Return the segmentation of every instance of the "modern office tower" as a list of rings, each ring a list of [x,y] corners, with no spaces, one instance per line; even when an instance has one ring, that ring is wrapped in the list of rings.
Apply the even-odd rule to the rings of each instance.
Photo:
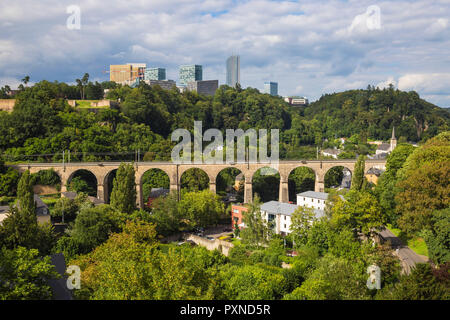
[[[233,55],[228,58],[226,62],[227,75],[226,79],[226,83],[228,86],[235,87],[237,83],[240,83],[240,56],[236,55]]]
[[[166,69],[164,68],[146,68],[144,76],[144,80],[166,80]]]
[[[267,93],[271,95],[276,96],[278,95],[278,83],[276,82],[265,82],[264,85],[264,93]]]
[[[188,82],[199,81],[203,80],[202,79],[202,66],[200,65],[183,65],[185,66],[180,66],[179,73],[179,81],[180,85],[185,86],[186,86]]]
[[[187,85],[187,90],[191,91],[195,91],[199,94],[213,96],[218,88],[218,80],[204,80],[202,81],[198,81],[188,82]]]
[[[140,80],[144,80],[144,76],[146,68],[146,64],[144,63],[127,63],[127,65],[131,65],[132,67],[132,72],[134,76],[135,77],[131,80],[135,80],[137,78]]]
[[[118,83],[129,84],[133,82],[138,78],[141,80],[144,80],[144,74],[146,67],[146,63],[128,63],[124,65],[110,65],[110,80]]]

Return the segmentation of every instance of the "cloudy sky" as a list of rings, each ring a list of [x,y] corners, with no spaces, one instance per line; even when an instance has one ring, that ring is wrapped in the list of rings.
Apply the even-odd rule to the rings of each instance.
[[[108,80],[108,65],[130,62],[145,62],[149,66],[166,67],[168,79],[178,80],[178,66],[182,64],[203,64],[203,79],[218,79],[222,85],[225,81],[225,59],[232,54],[239,54],[241,58],[241,82],[244,87],[250,86],[262,90],[264,81],[277,81],[280,95],[304,95],[314,101],[323,94],[357,88],[366,88],[368,84],[383,86],[392,83],[401,90],[416,90],[424,98],[442,107],[450,107],[450,0],[367,1],[363,0],[333,1],[309,0],[305,1],[231,0],[111,0],[107,1],[87,0],[30,0],[12,1],[0,0],[0,86],[7,84],[14,88],[25,74],[30,76],[33,83],[44,79],[72,82],[88,71],[92,80]],[[72,4],[80,8],[80,28],[67,28],[77,22],[67,10]]]

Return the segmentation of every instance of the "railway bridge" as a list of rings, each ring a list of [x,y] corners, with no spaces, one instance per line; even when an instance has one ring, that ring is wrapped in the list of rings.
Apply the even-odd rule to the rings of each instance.
[[[175,191],[179,190],[182,174],[188,170],[194,168],[202,169],[209,176],[209,187],[212,192],[216,192],[216,178],[221,171],[228,168],[235,168],[240,170],[244,177],[244,203],[248,203],[252,201],[253,194],[252,189],[252,178],[256,171],[262,168],[270,167],[278,171],[280,176],[279,191],[279,201],[288,203],[289,197],[288,182],[289,174],[295,169],[299,167],[307,167],[313,170],[315,174],[315,191],[324,191],[325,186],[324,181],[326,172],[335,166],[342,166],[348,169],[353,176],[356,159],[348,160],[293,160],[279,161],[275,163],[223,163],[219,164],[191,163],[178,164],[170,162],[128,162],[134,165],[137,196],[137,205],[142,208],[144,203],[142,188],[144,173],[152,169],[159,169],[166,173],[169,178],[171,191]],[[86,170],[92,173],[97,179],[97,197],[105,201],[109,200],[108,187],[108,177],[113,171],[118,169],[120,162],[83,162],[77,163],[74,162],[70,163],[34,163],[11,165],[15,168],[22,172],[28,170],[32,173],[36,173],[42,170],[53,169],[59,176],[61,180],[61,192],[67,191],[67,187],[76,172],[80,170]],[[366,160],[366,172],[371,168],[385,169],[386,160]]]

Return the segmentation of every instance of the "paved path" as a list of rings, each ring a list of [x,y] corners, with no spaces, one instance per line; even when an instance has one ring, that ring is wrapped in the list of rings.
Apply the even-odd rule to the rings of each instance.
[[[395,253],[399,258],[401,262],[402,266],[402,272],[408,274],[411,272],[411,268],[415,266],[415,264],[420,263],[425,263],[429,261],[425,257],[417,254],[402,242],[401,239],[394,235],[389,229],[386,228],[378,234],[386,241],[390,241],[392,247]]]

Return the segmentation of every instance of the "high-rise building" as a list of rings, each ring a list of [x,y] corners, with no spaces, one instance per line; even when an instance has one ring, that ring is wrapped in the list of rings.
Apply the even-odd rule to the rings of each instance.
[[[124,65],[110,65],[110,80],[119,83],[128,84],[132,83],[137,79],[144,80],[144,74],[146,67],[146,63],[128,63]]]
[[[187,86],[187,90],[191,91],[195,91],[199,94],[213,96],[218,88],[218,80],[204,80],[202,81],[198,81],[188,82]]]
[[[240,56],[236,55],[233,55],[228,58],[226,62],[227,75],[226,76],[226,84],[229,86],[234,87],[239,83],[240,85]]]
[[[267,93],[271,95],[276,96],[278,95],[278,83],[276,82],[265,82],[264,85],[264,93]]]
[[[144,80],[166,80],[166,69],[164,68],[146,68],[144,76]]]
[[[186,86],[188,82],[201,81],[202,79],[202,66],[200,65],[183,65],[185,66],[180,66],[179,73],[179,83],[184,86]]]

